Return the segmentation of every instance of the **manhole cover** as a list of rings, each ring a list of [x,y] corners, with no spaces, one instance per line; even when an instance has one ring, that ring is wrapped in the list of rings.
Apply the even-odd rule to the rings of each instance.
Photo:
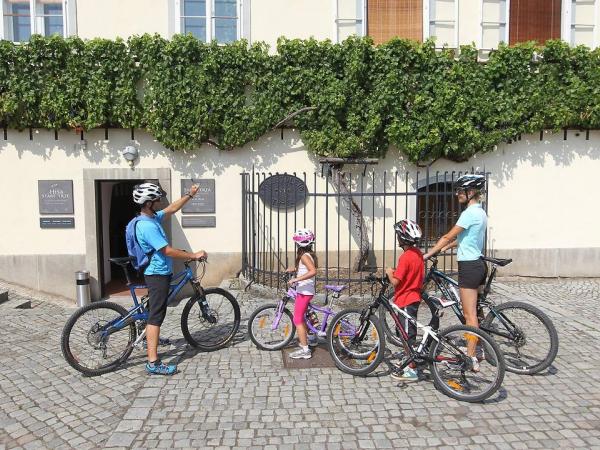
[[[297,346],[283,349],[282,354],[283,364],[286,369],[299,369],[322,368],[334,368],[335,364],[323,343],[318,346],[312,348],[313,353],[311,359],[290,359],[289,354],[297,350]]]

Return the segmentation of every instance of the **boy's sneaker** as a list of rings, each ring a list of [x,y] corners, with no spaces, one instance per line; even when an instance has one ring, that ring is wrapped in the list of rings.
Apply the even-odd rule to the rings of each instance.
[[[177,371],[177,366],[173,364],[165,364],[158,360],[153,363],[147,362],[146,365],[146,372],[150,375],[174,375]]]
[[[289,354],[289,357],[293,359],[309,359],[312,357],[312,353],[310,349],[299,348],[299,349]]]
[[[315,335],[312,334],[308,335],[308,339],[307,339],[309,347],[310,346],[317,346],[319,343],[318,337]]]
[[[416,370],[409,367],[406,367],[402,372],[398,371],[393,371],[390,376],[394,379],[399,381],[408,382],[413,382],[419,380],[418,373]]]

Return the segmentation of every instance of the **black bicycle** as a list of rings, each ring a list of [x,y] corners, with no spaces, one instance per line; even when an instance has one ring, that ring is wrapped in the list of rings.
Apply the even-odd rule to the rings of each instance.
[[[492,268],[484,286],[483,292],[479,294],[477,309],[480,328],[491,335],[499,345],[506,363],[506,370],[520,374],[535,374],[547,368],[554,360],[557,354],[559,343],[557,331],[551,320],[544,312],[530,304],[519,301],[510,301],[496,305],[489,297],[492,283],[495,278],[498,266],[505,266],[511,263],[513,259],[505,259],[482,257],[485,261],[491,264]],[[434,257],[430,259],[431,263],[426,275],[422,297],[432,312],[432,318],[429,324],[434,329],[439,328],[439,320],[446,308],[451,308],[461,323],[465,323],[459,294],[457,281],[437,268],[438,259]],[[402,344],[395,326],[386,321],[384,327],[389,339],[398,346]],[[385,312],[381,310],[380,317],[384,317]]]
[[[330,352],[337,367],[344,372],[355,375],[364,376],[376,369],[383,360],[385,351],[385,332],[383,326],[377,316],[377,311],[381,308],[387,312],[399,330],[398,339],[404,349],[404,356],[398,369],[402,370],[412,363],[428,363],[436,387],[450,397],[467,402],[479,402],[488,398],[498,390],[503,381],[505,370],[504,359],[496,342],[486,333],[480,329],[464,325],[455,325],[440,331],[435,331],[428,325],[422,325],[393,303],[386,294],[390,284],[387,277],[381,278],[371,275],[364,281],[371,282],[373,300],[370,305],[362,309],[347,309],[335,315],[331,323],[327,335],[327,342]],[[408,320],[423,332],[422,339],[415,349],[408,342],[408,337],[401,323],[402,319]],[[486,358],[475,364],[472,356],[467,353],[467,348],[471,342],[485,350]]]

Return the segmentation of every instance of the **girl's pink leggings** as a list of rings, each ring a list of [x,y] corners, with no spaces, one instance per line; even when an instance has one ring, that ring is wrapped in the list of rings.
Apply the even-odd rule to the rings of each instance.
[[[294,309],[293,320],[294,325],[298,326],[304,323],[304,316],[306,312],[309,303],[312,299],[314,295],[297,294],[295,301],[295,305]]]

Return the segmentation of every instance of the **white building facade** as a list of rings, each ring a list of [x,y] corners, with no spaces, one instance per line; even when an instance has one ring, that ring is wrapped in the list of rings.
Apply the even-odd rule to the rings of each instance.
[[[513,43],[534,39],[541,41],[551,38],[559,38],[574,45],[597,46],[600,38],[600,9],[598,0],[125,0],[1,0],[0,5],[0,38],[20,42],[27,41],[31,34],[77,36],[85,39],[100,38],[116,39],[144,33],[158,34],[168,39],[177,33],[191,33],[202,41],[216,40],[223,43],[243,38],[251,42],[262,41],[275,48],[278,37],[329,39],[337,43],[353,34],[372,36],[378,44],[394,36],[423,40],[434,37],[438,46],[456,47],[473,43],[480,49],[496,49],[500,42]]]
[[[194,250],[205,249],[212,255],[207,284],[215,284],[241,270],[242,171],[320,173],[321,166],[294,130],[276,131],[233,151],[220,151],[209,145],[187,152],[171,152],[142,130],[111,130],[107,137],[103,129],[86,132],[82,143],[80,135],[69,131],[32,130],[32,134],[9,129],[0,139],[0,189],[8,204],[0,226],[0,278],[44,291],[75,298],[74,271],[90,269],[94,298],[99,298],[116,275],[107,258],[124,255],[110,234],[123,233],[123,217],[114,218],[121,201],[128,201],[130,186],[139,180],[158,180],[172,199],[182,196],[182,180],[214,180],[214,208],[208,213],[217,226],[185,227],[184,214],[178,213],[167,227],[174,247]],[[547,7],[533,19],[524,1],[511,0],[371,0],[2,0],[0,37],[24,43],[34,33],[112,39],[145,33],[157,33],[167,38],[188,31],[201,40],[227,42],[241,38],[267,42],[274,49],[278,37],[342,40],[352,34],[370,34],[377,43],[396,35],[422,40],[435,35],[439,45],[475,44],[483,50],[496,48],[500,42],[514,43],[520,39],[560,37],[574,45],[598,45],[599,0],[543,1]],[[461,164],[439,159],[429,170],[442,173],[468,169],[485,170],[490,176],[488,249],[494,256],[513,257],[514,263],[504,269],[503,274],[533,276],[597,276],[600,263],[600,238],[596,232],[600,214],[588,201],[596,174],[600,173],[600,131],[571,131],[530,135]],[[71,193],[70,209],[64,216],[43,211],[43,182],[60,181]],[[424,170],[406,162],[401,153],[392,148],[374,170],[415,174]],[[121,153],[128,145],[140,153],[132,168]],[[53,228],[56,217],[67,217],[68,227]],[[393,234],[388,233],[386,248],[393,248]],[[416,214],[413,206],[405,208],[409,216]],[[528,30],[522,27],[528,20],[534,23]],[[415,186],[413,175],[405,184]],[[360,174],[361,167],[348,168]],[[324,231],[316,228],[317,237]]]

